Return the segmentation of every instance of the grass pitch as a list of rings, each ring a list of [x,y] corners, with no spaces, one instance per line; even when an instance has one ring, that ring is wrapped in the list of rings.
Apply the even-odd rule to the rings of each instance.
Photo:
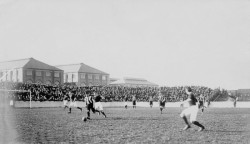
[[[198,121],[203,124],[206,128],[203,132],[197,132],[198,128],[192,124],[192,128],[182,132],[182,129],[185,125],[183,121],[179,116],[180,112],[185,108],[165,108],[161,115],[159,108],[138,108],[134,109],[130,108],[126,109],[122,108],[104,108],[107,118],[105,118],[101,115],[91,113],[91,119],[86,122],[82,122],[82,117],[87,115],[85,108],[82,113],[77,109],[73,109],[71,114],[67,114],[68,110],[63,111],[63,108],[45,108],[23,109],[14,109],[10,110],[13,118],[12,122],[17,133],[15,140],[16,143],[99,143],[113,143],[117,144],[124,143],[187,143],[195,143],[199,144],[204,143],[223,143],[227,144],[232,143],[239,143],[250,144],[250,109],[226,108],[206,108],[203,116],[199,110]]]

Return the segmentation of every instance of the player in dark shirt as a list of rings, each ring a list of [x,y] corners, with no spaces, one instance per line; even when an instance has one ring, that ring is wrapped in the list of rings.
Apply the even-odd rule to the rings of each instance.
[[[151,95],[149,98],[149,102],[151,109],[153,105],[153,97]]]
[[[134,94],[132,98],[133,108],[136,108],[136,96]]]
[[[183,130],[186,130],[190,128],[191,128],[190,124],[188,123],[187,116],[190,116],[190,122],[195,125],[201,128],[197,131],[202,131],[206,128],[196,120],[197,118],[198,109],[198,105],[196,105],[197,101],[197,100],[192,92],[191,88],[189,86],[186,90],[186,92],[188,95],[188,99],[183,102],[182,102],[181,106],[182,105],[185,103],[189,104],[188,105],[188,109],[187,107],[185,110],[184,109],[180,115],[183,119],[186,124],[186,128],[185,126]]]
[[[124,100],[126,102],[124,103],[126,110],[128,107],[128,103],[127,102],[128,100],[127,95]]]
[[[205,106],[205,97],[201,94],[198,101],[198,108],[201,109],[203,115],[204,112]]]
[[[161,115],[164,108],[165,108],[165,104],[166,100],[164,96],[163,96],[161,92],[159,92],[159,104],[161,113]]]

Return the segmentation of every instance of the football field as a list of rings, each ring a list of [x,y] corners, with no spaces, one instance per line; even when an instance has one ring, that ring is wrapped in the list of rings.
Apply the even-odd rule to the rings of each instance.
[[[63,108],[39,108],[27,109],[23,108],[15,109],[9,109],[8,116],[17,134],[12,140],[11,142],[18,143],[113,143],[117,144],[124,143],[188,143],[195,143],[199,144],[204,143],[223,143],[227,144],[232,143],[239,143],[250,144],[250,109],[230,108],[207,108],[202,115],[200,110],[198,116],[198,121],[203,124],[206,128],[203,132],[197,132],[198,128],[192,124],[192,128],[182,132],[182,129],[185,125],[183,120],[179,116],[180,112],[185,108],[165,108],[161,115],[159,108],[145,108],[139,107],[133,110],[131,107],[127,109],[121,108],[104,108],[107,118],[105,118],[101,115],[91,113],[91,120],[84,122],[81,120],[84,115],[86,118],[86,110],[81,111],[77,109],[73,109],[71,114],[66,113],[68,110],[63,111]]]

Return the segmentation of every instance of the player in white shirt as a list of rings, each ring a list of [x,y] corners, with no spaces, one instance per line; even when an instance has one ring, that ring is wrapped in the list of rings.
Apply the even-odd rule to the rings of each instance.
[[[188,109],[187,107],[185,110],[184,109],[180,115],[183,119],[186,124],[186,125],[183,130],[187,130],[187,129],[191,128],[191,127],[187,119],[187,116],[190,116],[190,122],[195,125],[201,128],[197,131],[202,131],[206,128],[195,119],[197,119],[198,109],[199,111],[198,107],[199,107],[197,103],[197,100],[193,94],[191,89],[189,86],[186,90],[186,92],[188,95],[188,99],[182,102],[181,106],[185,103],[189,104],[188,105]]]

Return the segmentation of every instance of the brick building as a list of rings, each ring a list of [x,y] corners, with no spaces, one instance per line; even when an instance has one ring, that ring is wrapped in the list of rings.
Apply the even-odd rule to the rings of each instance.
[[[78,86],[91,86],[104,85],[108,85],[109,83],[109,74],[89,66],[83,63],[79,63],[77,64],[61,65],[55,66],[58,68],[64,70],[64,82],[67,83],[73,83],[77,85]]]
[[[26,58],[28,59],[12,60],[13,61],[0,62],[0,81],[10,81],[15,82],[34,83],[53,84],[63,84],[63,72],[62,70],[39,61],[33,58]]]

